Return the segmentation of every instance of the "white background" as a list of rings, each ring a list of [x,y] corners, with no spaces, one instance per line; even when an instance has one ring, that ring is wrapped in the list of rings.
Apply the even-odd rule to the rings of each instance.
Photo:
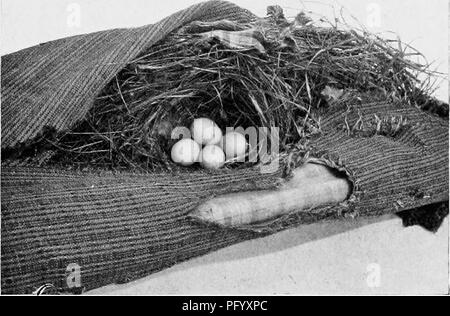
[[[114,285],[92,291],[93,294],[404,294],[436,294],[448,292],[448,217],[437,234],[429,233],[418,227],[403,228],[399,219],[393,216],[386,216],[375,220],[362,219],[344,222],[315,224],[296,228],[268,237],[238,244],[178,265],[135,282],[118,286]],[[56,0],[1,0],[1,55],[58,38],[112,28],[139,26],[155,22],[198,1],[192,0],[163,1],[141,0],[80,0],[76,1]],[[444,74],[448,74],[448,0],[340,0],[305,1],[293,0],[236,0],[235,3],[250,10],[260,16],[265,15],[267,5],[278,4],[284,8],[287,15],[294,16],[300,9],[309,10],[331,18],[344,6],[347,18],[351,14],[362,24],[373,32],[391,31],[398,34],[402,40],[418,48],[435,67]],[[439,99],[448,100],[448,82],[443,81],[435,94]]]

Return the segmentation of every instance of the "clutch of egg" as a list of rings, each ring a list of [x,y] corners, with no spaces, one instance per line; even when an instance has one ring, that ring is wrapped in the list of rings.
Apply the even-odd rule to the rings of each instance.
[[[195,162],[200,162],[201,166],[207,169],[220,169],[224,164],[226,159],[244,158],[247,146],[245,138],[241,133],[231,132],[223,136],[221,129],[215,122],[207,118],[196,118],[193,122],[190,128],[192,139],[185,138],[177,142],[172,148],[171,154],[173,162],[186,166],[192,165]]]

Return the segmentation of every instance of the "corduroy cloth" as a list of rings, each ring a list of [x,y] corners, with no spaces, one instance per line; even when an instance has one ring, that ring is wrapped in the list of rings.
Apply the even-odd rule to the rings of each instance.
[[[448,121],[415,108],[401,104],[375,103],[335,105],[321,114],[322,134],[308,144],[307,156],[346,172],[353,184],[353,194],[344,204],[323,206],[306,212],[293,213],[266,223],[243,229],[225,229],[191,221],[186,215],[205,199],[224,193],[277,187],[283,176],[281,169],[269,174],[261,174],[257,168],[237,171],[218,170],[214,172],[200,171],[177,173],[87,172],[2,165],[2,293],[28,293],[49,282],[62,291],[87,290],[115,282],[126,282],[166,268],[176,263],[234,243],[276,232],[296,225],[344,217],[373,216],[410,209],[448,200]],[[153,25],[132,29],[122,29],[77,36],[47,43],[2,57],[2,148],[9,148],[32,139],[47,125],[62,131],[84,117],[99,92],[127,62],[177,28],[194,20],[209,21],[221,19],[243,21],[255,18],[251,13],[227,2],[213,1],[192,6]],[[406,119],[407,123],[394,133],[390,133],[389,125]]]

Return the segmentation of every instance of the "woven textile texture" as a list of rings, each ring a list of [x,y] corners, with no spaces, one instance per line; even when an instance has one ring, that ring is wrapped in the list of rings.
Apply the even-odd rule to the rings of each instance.
[[[365,104],[337,105],[320,114],[322,133],[308,144],[307,152],[310,158],[346,172],[353,185],[353,194],[344,204],[323,206],[304,212],[293,213],[247,229],[225,229],[191,221],[187,215],[205,199],[224,193],[274,188],[283,180],[283,166],[272,173],[260,173],[260,169],[205,171],[174,173],[148,173],[96,171],[80,171],[3,164],[1,174],[2,240],[2,293],[30,293],[48,282],[61,291],[79,292],[115,282],[126,282],[166,268],[178,262],[239,242],[273,233],[297,225],[343,217],[373,216],[404,211],[448,200],[448,120],[400,103],[374,102]],[[254,18],[253,14],[228,2],[211,1],[192,6],[169,17],[156,24],[132,29],[118,29],[77,36],[46,43],[2,57],[2,148],[10,148],[34,138],[47,126],[60,130],[67,129],[84,117],[99,92],[127,62],[177,28],[194,20],[209,21],[224,19],[244,21]],[[395,134],[384,128],[400,118],[408,122]],[[364,130],[358,122],[364,122]]]

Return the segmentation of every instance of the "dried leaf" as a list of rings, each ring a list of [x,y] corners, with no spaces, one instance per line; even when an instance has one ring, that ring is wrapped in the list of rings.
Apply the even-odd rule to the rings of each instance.
[[[267,7],[267,16],[271,18],[276,24],[286,24],[288,23],[284,15],[283,10],[279,5],[273,5]]]
[[[310,24],[314,21],[303,12],[301,12],[296,16],[294,21],[295,25],[301,26],[305,26]]]
[[[265,54],[265,49],[263,45],[256,39],[256,33],[254,30],[236,31],[237,32],[218,30],[208,32],[201,35],[207,40],[214,39],[220,40],[219,41],[230,48],[244,50],[257,49],[260,53]]]
[[[337,101],[343,96],[344,92],[344,90],[331,87],[327,85],[322,91],[321,94],[324,98],[328,101],[336,102]]]

